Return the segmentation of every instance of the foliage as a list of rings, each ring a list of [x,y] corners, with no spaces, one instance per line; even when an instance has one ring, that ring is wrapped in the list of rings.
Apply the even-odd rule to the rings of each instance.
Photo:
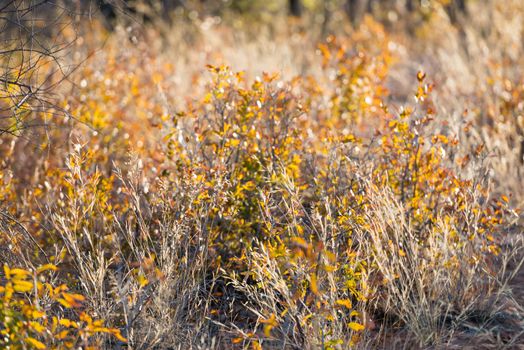
[[[518,253],[518,208],[523,197],[507,195],[517,182],[507,181],[492,153],[501,150],[489,144],[488,136],[495,135],[502,146],[520,142],[523,85],[503,76],[496,64],[490,68],[484,91],[454,96],[441,83],[439,72],[425,74],[415,60],[420,53],[404,42],[410,38],[431,46],[438,35],[422,39],[386,27],[368,15],[358,28],[342,28],[317,44],[317,33],[301,32],[303,23],[294,24],[302,39],[289,38],[275,26],[275,45],[297,57],[291,69],[275,74],[225,65],[229,45],[218,38],[237,38],[245,53],[250,51],[253,39],[238,39],[239,28],[204,20],[190,43],[176,42],[173,49],[155,28],[118,28],[111,34],[96,20],[80,30],[76,56],[89,55],[103,39],[106,44],[73,75],[74,88],[60,90],[60,104],[36,115],[42,120],[66,111],[44,135],[28,138],[9,136],[1,140],[0,187],[0,239],[4,269],[0,286],[0,332],[5,346],[12,348],[107,348],[127,345],[132,349],[185,348],[371,348],[397,336],[413,347],[448,345],[463,329],[481,329],[496,344],[516,345],[521,329],[509,336],[487,328],[503,313],[500,329],[517,322],[507,288],[511,275],[507,270]],[[463,105],[480,98],[482,108],[464,112]],[[516,125],[507,144],[499,129]],[[423,24],[425,30],[444,25],[429,20]],[[519,161],[508,156],[507,161],[514,167]],[[441,5],[434,5],[434,15],[438,17]]]
[[[96,343],[95,336],[99,333],[108,333],[113,335],[119,340],[125,342],[119,330],[105,327],[102,320],[93,320],[90,315],[80,310],[85,299],[82,295],[68,292],[68,287],[64,284],[57,286],[52,285],[45,276],[47,272],[57,270],[56,266],[52,264],[42,265],[33,271],[17,268],[11,268],[5,264],[3,268],[3,280],[0,286],[0,294],[2,298],[0,317],[2,344],[7,349],[73,349],[81,346],[92,349]]]

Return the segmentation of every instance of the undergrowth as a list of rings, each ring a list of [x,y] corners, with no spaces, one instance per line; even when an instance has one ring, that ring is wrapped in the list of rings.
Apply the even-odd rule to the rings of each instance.
[[[297,349],[336,349],[378,347],[400,333],[410,347],[450,346],[455,335],[475,329],[479,337],[488,334],[493,346],[513,346],[519,342],[518,306],[509,287],[512,265],[519,256],[519,192],[507,193],[516,177],[496,171],[516,166],[513,153],[493,159],[494,152],[502,152],[522,138],[521,121],[523,85],[506,77],[490,76],[485,86],[493,90],[460,95],[461,101],[482,101],[478,109],[459,110],[447,94],[451,91],[432,80],[440,78],[416,69],[404,77],[411,88],[395,92],[397,69],[407,57],[400,33],[390,35],[383,26],[368,16],[360,27],[310,45],[303,61],[310,67],[299,74],[258,73],[230,68],[210,53],[203,58],[182,45],[187,62],[173,60],[157,41],[158,33],[148,28],[142,42],[119,28],[112,35],[93,21],[76,50],[87,54],[108,34],[106,45],[73,75],[76,85],[71,91],[62,91],[58,109],[38,113],[37,118],[54,121],[45,133],[2,135],[0,148],[4,156],[0,163],[0,260],[4,265],[0,278],[0,344],[7,349],[117,348],[150,349],[194,348]],[[500,327],[517,331],[509,335],[493,331],[496,318]],[[420,31],[440,25],[427,20]],[[498,149],[488,143],[494,138],[500,139]],[[56,118],[63,109],[68,117]],[[508,64],[502,57],[497,65]]]

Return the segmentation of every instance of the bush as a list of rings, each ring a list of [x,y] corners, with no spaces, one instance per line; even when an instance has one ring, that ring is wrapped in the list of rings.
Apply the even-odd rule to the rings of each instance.
[[[0,149],[5,156],[0,165],[0,239],[4,269],[0,286],[0,332],[6,348],[117,348],[125,346],[136,349],[191,348],[321,348],[325,349],[374,348],[396,337],[407,347],[447,347],[459,336],[477,338],[496,347],[517,345],[521,332],[520,317],[508,286],[519,270],[518,194],[508,195],[513,183],[498,173],[503,164],[516,168],[516,157],[492,159],[496,149],[486,138],[494,135],[501,145],[518,144],[518,131],[507,132],[513,138],[507,142],[498,127],[520,118],[521,86],[499,77],[481,95],[452,94],[441,78],[452,80],[451,71],[425,73],[419,70],[419,59],[438,66],[440,57],[427,57],[404,42],[409,39],[438,49],[438,34],[456,35],[450,24],[434,23],[441,7],[436,5],[428,18],[419,37],[388,28],[367,16],[358,29],[341,28],[318,45],[315,31],[304,31],[300,40],[279,29],[275,18],[273,45],[279,48],[269,62],[293,62],[280,74],[240,71],[222,64],[234,38],[247,55],[254,46],[262,56],[265,39],[238,39],[239,27],[217,24],[216,19],[182,25],[178,33],[199,27],[189,43],[161,36],[155,28],[119,28],[110,34],[96,21],[79,30],[78,55],[87,54],[104,38],[106,45],[71,77],[77,88],[61,87],[58,105],[35,116],[43,120],[66,110],[65,118],[55,119],[54,128],[30,139],[12,135],[0,140]],[[505,124],[488,123],[478,110],[464,111],[462,105],[480,96],[484,108],[504,117]]]

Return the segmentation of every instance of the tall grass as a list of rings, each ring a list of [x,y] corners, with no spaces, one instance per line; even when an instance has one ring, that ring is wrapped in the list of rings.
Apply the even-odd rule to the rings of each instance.
[[[521,188],[523,83],[522,7],[517,0],[503,6],[496,2],[470,2],[471,11],[478,14],[453,25],[437,2],[431,15],[396,19],[398,26],[388,27],[367,16],[358,29],[346,25],[335,15],[336,28],[307,27],[307,19],[289,21],[279,16],[253,34],[245,24],[209,17],[172,27],[118,27],[111,33],[95,19],[74,33],[66,31],[59,35],[79,35],[71,63],[89,56],[71,78],[56,91],[61,108],[36,113],[35,118],[52,122],[45,132],[2,137],[0,172],[0,261],[6,266],[0,280],[0,343],[13,349],[90,346],[103,348],[164,349],[237,349],[458,348],[465,345],[504,348],[517,347],[523,341],[522,304],[518,281],[522,280]],[[321,36],[330,29],[334,35]]]

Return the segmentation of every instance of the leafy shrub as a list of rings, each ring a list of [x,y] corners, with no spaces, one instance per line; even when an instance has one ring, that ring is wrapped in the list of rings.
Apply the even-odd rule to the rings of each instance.
[[[56,265],[47,264],[39,267],[33,272],[24,269],[14,268],[4,265],[0,295],[2,299],[2,307],[0,308],[1,342],[6,349],[72,349],[78,346],[91,347],[97,344],[96,335],[100,333],[108,333],[114,335],[117,340],[126,342],[118,329],[104,327],[102,320],[95,320],[87,313],[80,310],[85,299],[82,295],[68,292],[68,287],[64,284],[56,286],[48,282],[49,278],[45,276],[47,271],[57,271]]]
[[[469,323],[490,321],[509,299],[504,295],[510,254],[506,244],[515,220],[512,199],[490,181],[490,148],[471,130],[474,122],[452,125],[439,99],[439,90],[422,71],[409,77],[415,89],[408,93],[390,92],[392,71],[402,62],[401,47],[381,25],[368,17],[359,29],[310,47],[310,68],[297,78],[265,73],[256,78],[218,63],[180,73],[182,63],[172,64],[172,56],[161,51],[157,32],[143,31],[148,45],[134,39],[132,29],[111,34],[101,54],[79,70],[78,88],[63,99],[62,107],[71,114],[39,140],[47,156],[37,153],[22,157],[20,138],[0,144],[7,157],[0,166],[1,243],[6,243],[5,270],[0,291],[4,305],[0,311],[3,340],[13,348],[49,348],[129,346],[138,349],[178,347],[191,348],[317,348],[334,349],[374,347],[400,328],[415,347],[441,345]],[[519,120],[521,85],[505,84],[495,105],[505,118]],[[95,23],[78,50],[86,50],[107,34]],[[203,55],[197,55],[194,48],[184,48],[187,61],[214,60],[204,38]],[[179,73],[186,77],[188,87],[180,88]],[[28,270],[7,267],[28,266]]]

